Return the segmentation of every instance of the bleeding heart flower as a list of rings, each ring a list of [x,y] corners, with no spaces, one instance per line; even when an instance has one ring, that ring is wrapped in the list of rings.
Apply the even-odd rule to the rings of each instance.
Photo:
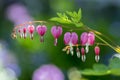
[[[25,40],[27,36],[27,28],[25,26],[23,29],[23,36]]]
[[[89,51],[89,46],[94,44],[95,40],[95,36],[93,32],[88,32],[90,33],[84,32],[81,34],[80,41],[82,46],[86,46],[86,48],[85,49],[87,54]]]
[[[85,54],[85,50],[82,46],[81,51],[82,57],[82,61],[85,62],[86,58]]]
[[[47,27],[44,25],[38,25],[36,29],[36,30],[40,36],[40,41],[43,42],[44,42],[44,38],[43,37],[45,34],[47,30]]]
[[[100,55],[100,47],[99,46],[95,46],[94,50],[95,52],[95,61],[98,62],[100,58],[99,53]]]
[[[73,45],[76,45],[78,42],[78,37],[77,33],[73,32],[72,33],[68,32],[67,31],[64,35],[64,42],[65,44],[70,46],[70,51],[72,56],[73,54]]]
[[[35,27],[33,26],[35,25],[29,25],[28,28],[29,34],[30,32],[30,38],[33,39],[33,35]]]
[[[57,44],[57,40],[62,34],[62,27],[58,26],[57,28],[57,26],[53,26],[51,29],[51,32],[55,40],[54,43],[55,47]]]

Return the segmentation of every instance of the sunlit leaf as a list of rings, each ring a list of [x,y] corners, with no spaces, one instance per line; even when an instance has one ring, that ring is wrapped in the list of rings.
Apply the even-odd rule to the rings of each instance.
[[[67,19],[56,17],[54,17],[49,20],[56,22],[63,24],[71,24],[71,21]]]
[[[72,11],[74,12],[66,11],[66,13],[57,13],[58,17],[54,17],[49,20],[52,21],[57,22],[64,25],[65,24],[70,24],[75,26],[76,27],[82,27],[83,25],[84,24],[80,21],[82,16],[81,14],[81,10],[80,8],[78,12]]]

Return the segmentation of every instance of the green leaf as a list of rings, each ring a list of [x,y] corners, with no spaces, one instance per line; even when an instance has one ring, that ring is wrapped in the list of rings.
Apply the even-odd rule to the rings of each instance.
[[[83,25],[84,24],[80,21],[82,16],[81,14],[81,10],[80,8],[78,12],[72,11],[74,12],[67,11],[64,13],[57,13],[58,17],[54,17],[49,20],[52,21],[57,22],[64,25],[65,24],[70,24],[75,26],[76,27],[82,27]]]
[[[79,18],[80,20],[82,16],[82,12],[80,8],[78,12]]]
[[[74,17],[73,13],[69,11],[66,11],[66,12],[69,16]]]
[[[115,59],[111,59],[109,63],[109,66],[108,67],[102,64],[95,64],[93,65],[93,69],[86,69],[80,72],[84,75],[90,75],[99,76],[111,74],[113,75],[120,76],[120,59],[118,58],[113,58]]]
[[[110,72],[107,67],[108,66],[106,66],[102,64],[94,64],[93,69],[86,69],[82,71],[82,74],[85,75],[92,75],[97,76],[106,75],[110,73]]]
[[[62,13],[57,13],[58,17],[62,18],[63,17]]]
[[[82,15],[81,14],[81,10],[80,8],[78,12],[72,11],[74,12],[66,11],[66,12],[71,18],[71,20],[75,23],[76,23],[80,22]]]
[[[49,20],[53,21],[63,24],[71,24],[71,21],[67,19],[56,17],[54,17]]]
[[[81,22],[79,23],[75,23],[75,26],[78,27],[83,27],[84,24]]]

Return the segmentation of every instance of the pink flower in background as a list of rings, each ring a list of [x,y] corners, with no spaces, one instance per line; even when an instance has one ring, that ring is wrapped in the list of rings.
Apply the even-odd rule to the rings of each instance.
[[[15,55],[13,53],[12,54],[10,50],[8,50],[7,43],[3,41],[0,41],[0,71],[1,69],[0,74],[0,80],[18,80],[16,79],[12,79],[14,78],[18,78],[16,77],[20,76],[21,72],[20,66],[18,65],[18,61]]]
[[[44,38],[43,37],[45,34],[47,30],[47,27],[44,25],[38,25],[36,28],[36,30],[40,36],[40,41],[43,42],[44,42]]]
[[[64,76],[60,69],[58,68],[54,65],[48,64],[50,65],[44,65],[39,68],[34,72],[32,80],[64,80]]]
[[[68,32],[67,31],[64,35],[64,42],[65,44],[70,46],[70,51],[72,56],[73,54],[73,45],[76,45],[78,42],[78,37],[77,33],[73,32],[72,33]]]
[[[54,43],[55,47],[57,44],[57,40],[62,34],[62,27],[58,26],[57,28],[57,26],[53,26],[51,29],[51,32],[55,40]]]
[[[26,22],[28,21],[32,21],[32,19],[28,12],[28,11],[25,6],[24,6],[20,4],[14,4],[8,7],[6,12],[7,18],[13,22],[15,26]]]

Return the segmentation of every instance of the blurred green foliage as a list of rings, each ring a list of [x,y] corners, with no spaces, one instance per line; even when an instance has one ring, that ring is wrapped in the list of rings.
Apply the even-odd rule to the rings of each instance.
[[[40,43],[38,34],[36,32],[34,35],[34,39],[32,40],[29,39],[29,34],[26,40],[18,38],[17,40],[12,40],[10,36],[11,31],[14,26],[12,23],[5,19],[5,11],[3,7],[0,11],[1,12],[0,17],[0,23],[1,27],[0,32],[0,38],[1,40],[5,40],[9,45],[9,49],[14,52],[17,57],[19,61],[20,66],[22,70],[22,75],[18,78],[21,80],[31,80],[33,72],[41,65],[44,64],[48,63],[52,63],[57,65],[62,70],[66,73],[70,67],[76,67],[82,71],[79,71],[88,78],[88,80],[107,80],[105,79],[114,80],[119,80],[120,70],[119,65],[120,67],[120,60],[116,58],[111,60],[110,61],[108,66],[107,66],[103,64],[107,64],[111,54],[114,54],[114,51],[109,48],[105,46],[101,46],[101,55],[100,53],[101,59],[100,61],[97,65],[94,60],[94,56],[93,47],[90,48],[90,52],[86,55],[87,59],[85,63],[84,63],[74,55],[74,56],[67,55],[65,52],[61,52],[64,47],[63,39],[63,35],[58,39],[58,46],[54,48],[54,43],[53,41],[54,39],[50,33],[50,28],[54,25],[64,24],[71,27],[79,26],[84,25],[80,22],[78,23],[80,24],[75,24],[79,22],[77,21],[81,21],[92,28],[97,30],[110,37],[113,41],[118,42],[120,38],[117,37],[117,35],[112,35],[109,30],[111,24],[116,20],[115,18],[119,19],[119,16],[114,14],[114,12],[115,12],[113,8],[109,10],[111,11],[106,12],[109,8],[98,9],[101,8],[97,5],[96,0],[92,2],[85,0],[78,0],[82,2],[77,3],[73,0],[26,0],[22,0],[25,4],[29,10],[30,14],[34,17],[35,20],[48,20],[51,16],[55,16],[56,12],[60,12],[57,17],[52,18],[51,20],[56,22],[58,23],[52,24],[46,24],[48,29],[48,30],[44,37],[44,43]],[[37,58],[36,63],[32,63],[32,56],[38,55],[36,54],[40,54]],[[74,11],[80,8],[80,6],[83,11],[82,12],[82,18],[81,15],[81,10],[80,10],[76,13],[74,12],[72,13],[68,11]],[[75,32],[77,32],[79,36],[84,31],[82,30],[75,30]],[[68,29],[64,28],[63,29],[63,34],[68,31],[70,31]],[[42,60],[41,59],[46,59],[46,62],[43,61],[43,63],[41,62]],[[66,14],[60,14],[64,12],[66,12]],[[42,53],[46,54],[43,57]],[[40,55],[43,58],[39,59]],[[90,77],[86,76],[87,75],[92,76]],[[96,78],[95,76],[101,76]],[[89,68],[93,67],[94,68],[90,69]],[[49,57],[45,57],[47,55]],[[95,40],[99,41],[98,39]],[[107,15],[110,14],[112,15]],[[116,16],[118,17],[113,17]],[[117,75],[118,77],[115,76]]]
[[[93,69],[86,69],[80,72],[84,75],[92,75],[97,76],[108,75],[112,74],[113,75],[120,76],[120,66],[119,68],[120,64],[120,59],[118,58],[114,58],[112,59],[111,59],[108,66],[106,66],[103,64],[95,64],[93,65]]]

